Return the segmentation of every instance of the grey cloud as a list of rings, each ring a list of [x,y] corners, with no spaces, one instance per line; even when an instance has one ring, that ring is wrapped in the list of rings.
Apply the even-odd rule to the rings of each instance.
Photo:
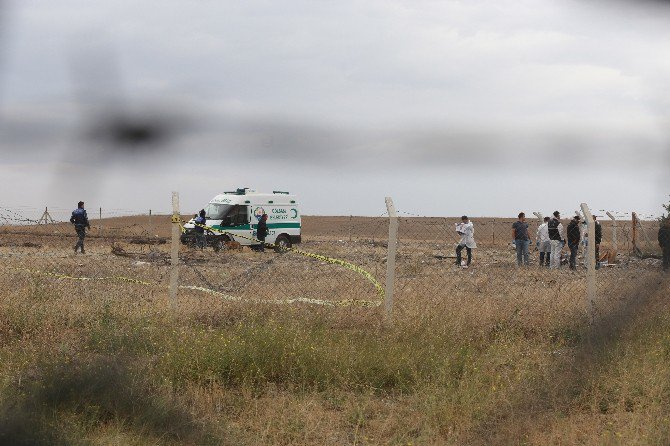
[[[646,2],[598,1],[546,2],[541,9],[513,1],[452,2],[371,0],[367,2],[214,2],[163,0],[100,2],[65,0],[53,5],[31,0],[13,2],[8,62],[0,80],[0,141],[3,163],[51,161],[90,168],[90,181],[117,175],[119,170],[153,172],[138,177],[152,182],[157,169],[170,171],[169,181],[187,172],[215,172],[214,166],[226,166],[226,176],[254,176],[254,169],[305,167],[300,174],[307,184],[327,170],[333,188],[344,171],[365,179],[361,172],[376,171],[375,183],[383,182],[385,170],[410,169],[414,172],[450,168],[469,172],[513,166],[540,167],[537,177],[561,171],[565,167],[595,162],[601,169],[638,167],[652,171],[667,159],[670,107],[667,99],[670,52],[668,14]],[[134,143],[118,137],[119,120],[137,136],[151,122],[168,130],[153,141],[150,153],[137,155]]]
[[[654,166],[661,160],[668,140],[640,131],[592,127],[551,129],[517,126],[450,127],[414,126],[369,128],[303,120],[293,120],[278,116],[238,114],[228,112],[173,110],[148,108],[138,114],[134,112],[84,121],[77,127],[53,119],[53,113],[27,120],[17,116],[4,122],[2,135],[3,151],[19,158],[36,152],[51,158],[62,146],[53,142],[67,141],[71,152],[59,154],[87,164],[101,166],[110,162],[134,159],[144,149],[149,149],[147,161],[171,164],[172,160],[188,160],[199,154],[208,159],[262,162],[291,165],[299,164],[317,166],[352,166],[371,163],[381,166],[405,165],[415,167],[512,165],[520,158],[532,166],[567,165],[593,160],[606,167],[641,166]],[[127,132],[135,129],[157,131],[152,141],[121,141],[119,122],[123,123]],[[94,139],[90,139],[91,131],[97,132]]]

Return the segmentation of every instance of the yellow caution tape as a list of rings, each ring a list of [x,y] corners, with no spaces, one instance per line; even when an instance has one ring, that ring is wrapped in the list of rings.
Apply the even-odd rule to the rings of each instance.
[[[237,296],[233,296],[214,290],[198,286],[180,285],[179,288],[203,292],[221,297],[229,301],[276,304],[285,304],[302,303],[335,307],[358,306],[368,308],[379,306],[382,301],[371,301],[351,299],[340,301],[330,301],[318,299],[302,298],[276,299],[244,299]],[[4,266],[8,269],[25,272],[32,274],[39,274],[65,280],[90,281],[100,281],[117,280],[145,286],[160,286],[160,284],[148,282],[140,280],[122,276],[90,277],[78,277],[65,274],[20,267]]]
[[[356,265],[346,261],[318,254],[311,253],[293,248],[286,247],[281,250],[289,251],[301,255],[344,267],[353,271],[361,275],[373,284],[377,291],[378,295],[382,298],[384,297],[385,293],[383,286],[373,277],[371,273]],[[253,242],[260,243],[262,242],[256,239],[238,234],[234,234],[229,232],[193,222],[192,224],[213,232],[217,232],[235,237],[239,237]],[[269,243],[265,243],[265,245],[272,248],[277,247],[277,245]],[[184,232],[185,228],[180,220],[180,226]]]
[[[284,304],[303,303],[335,307],[358,306],[367,308],[380,306],[381,301],[374,301],[350,299],[339,301],[330,301],[319,299],[304,298],[298,297],[297,298],[277,299],[244,299],[245,302],[273,304]],[[236,301],[244,301],[239,297],[233,296],[217,291],[202,287],[195,286],[182,285],[178,288],[200,291],[219,296],[227,300]]]
[[[185,233],[186,231],[185,227],[183,225],[182,221],[180,217],[176,215],[173,215],[171,221],[174,224],[178,224],[182,233]]]

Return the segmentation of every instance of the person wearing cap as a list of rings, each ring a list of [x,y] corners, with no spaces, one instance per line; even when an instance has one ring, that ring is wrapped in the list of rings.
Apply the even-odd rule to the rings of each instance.
[[[576,268],[576,262],[577,254],[579,249],[579,245],[581,237],[581,230],[579,225],[581,218],[579,215],[575,215],[571,221],[568,225],[567,230],[567,239],[568,245],[570,252],[570,258],[569,263],[570,269],[575,270]]]
[[[525,214],[526,213],[522,212],[518,214],[518,220],[512,225],[513,231],[513,236],[516,249],[518,266],[529,265],[529,253],[530,237],[528,231],[528,223],[526,223]]]
[[[563,236],[563,226],[560,220],[560,214],[558,210],[553,213],[553,217],[548,223],[548,231],[551,247],[550,264],[550,268],[555,269],[560,268],[561,258],[561,252],[565,243]]]
[[[205,230],[204,226],[206,225],[206,211],[203,209],[199,211],[199,215],[195,218],[194,223],[195,223],[194,228],[196,239],[196,246],[203,250],[206,246],[206,241]]]
[[[467,253],[467,261],[466,266],[470,266],[472,259],[472,249],[477,247],[474,237],[474,228],[473,224],[466,215],[461,217],[461,223],[456,223],[456,231],[461,237],[461,238],[456,248],[456,265],[461,266],[461,254],[463,249],[465,248]]]
[[[78,204],[78,208],[73,211],[70,220],[70,222],[74,225],[78,240],[74,247],[74,253],[76,254],[79,248],[81,253],[85,254],[84,244],[84,240],[86,235],[86,228],[90,229],[90,225],[85,208],[84,207],[84,202],[80,201]]]
[[[538,246],[539,253],[539,262],[540,266],[550,266],[551,241],[549,235],[548,228],[548,224],[551,218],[547,216],[548,217],[544,217],[544,223],[539,226],[537,230],[536,238]]]

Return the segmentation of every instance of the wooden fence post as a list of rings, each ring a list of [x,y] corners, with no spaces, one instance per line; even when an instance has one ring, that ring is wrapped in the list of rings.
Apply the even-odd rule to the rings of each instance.
[[[171,259],[171,264],[169,288],[170,303],[172,310],[176,310],[177,296],[179,280],[179,268],[178,264],[179,260],[180,229],[179,192],[172,192],[172,208],[173,212],[172,217]]]
[[[596,277],[595,238],[595,222],[591,213],[591,212],[586,203],[582,203],[581,206],[582,212],[587,222],[587,230],[589,235],[587,248],[585,253],[587,270],[587,291],[586,295],[587,305],[587,314],[592,322],[594,315],[594,308],[597,290],[596,287]]]
[[[398,217],[391,197],[386,197],[385,200],[389,216],[389,231],[387,253],[387,261],[386,282],[384,302],[384,319],[387,324],[391,323],[394,293],[395,273],[395,265],[397,245]]]

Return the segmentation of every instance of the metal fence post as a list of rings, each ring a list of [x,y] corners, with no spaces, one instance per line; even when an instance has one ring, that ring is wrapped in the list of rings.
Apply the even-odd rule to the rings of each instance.
[[[595,243],[595,222],[591,213],[591,212],[586,203],[582,203],[581,206],[582,212],[587,222],[587,230],[589,235],[587,248],[585,253],[587,270],[587,293],[586,297],[587,301],[587,312],[591,320],[593,320],[596,295],[596,272]]]
[[[178,265],[179,259],[178,255],[180,240],[180,227],[179,192],[172,192],[172,207],[173,211],[172,220],[171,256],[171,264],[169,288],[170,303],[172,310],[176,309],[177,296],[179,277],[179,269]]]
[[[618,252],[617,231],[617,221],[615,217],[609,212],[606,212],[606,214],[612,221],[612,240],[613,250],[616,252],[614,253]]]
[[[389,216],[389,230],[387,254],[387,263],[386,282],[384,304],[384,318],[386,323],[390,323],[391,321],[394,294],[395,272],[395,266],[397,243],[398,219],[396,211],[391,197],[386,197],[385,200],[387,209]]]

